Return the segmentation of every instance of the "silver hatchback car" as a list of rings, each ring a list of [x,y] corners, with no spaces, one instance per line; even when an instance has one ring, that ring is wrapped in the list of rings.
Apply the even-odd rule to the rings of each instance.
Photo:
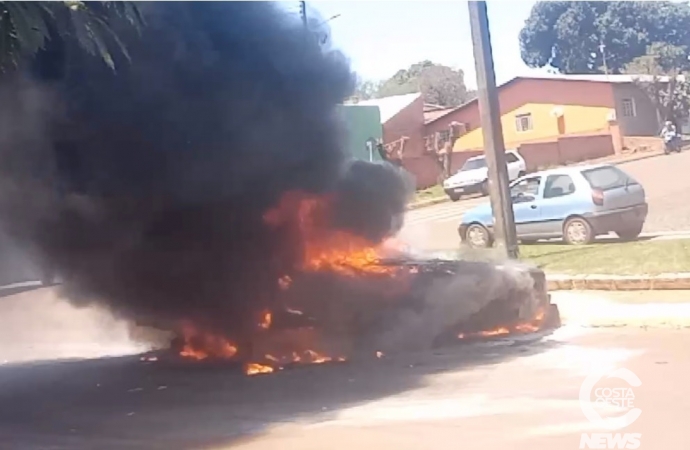
[[[636,239],[642,231],[647,215],[648,207],[643,186],[617,166],[602,164],[596,165],[564,167],[525,175],[511,184],[511,195],[518,237],[523,243],[541,239],[560,238],[571,244],[587,244],[592,242],[596,236],[614,232],[623,239]],[[468,211],[463,215],[459,229],[460,239],[475,247],[486,247],[491,245],[493,240],[493,218],[490,204],[487,202]]]

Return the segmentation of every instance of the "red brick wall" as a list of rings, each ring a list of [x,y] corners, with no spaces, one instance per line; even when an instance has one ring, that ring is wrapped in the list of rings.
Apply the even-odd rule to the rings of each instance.
[[[556,141],[549,142],[531,143],[522,144],[518,150],[525,160],[528,171],[534,171],[551,166],[555,166],[584,161],[609,156],[615,154],[614,144],[610,134],[599,134],[597,135],[589,135],[567,136],[560,138]]]
[[[432,157],[424,154],[424,102],[421,96],[383,124],[383,141],[387,144],[404,137],[408,138],[405,144],[403,160],[403,166],[415,177],[418,188],[428,187],[436,184],[439,171],[436,163]]]
[[[421,96],[399,112],[385,123],[383,125],[383,137],[384,143],[389,143],[397,140],[404,136],[409,138],[405,145],[405,157],[415,158],[422,155],[423,150],[424,120],[423,110],[424,104],[423,99]]]
[[[423,156],[411,158],[404,158],[403,165],[408,172],[412,173],[416,180],[417,189],[423,189],[438,184],[438,179],[440,172],[440,167],[431,155],[423,155]],[[466,152],[454,152],[451,164],[451,172],[454,173],[459,170],[468,158],[481,154],[481,151],[468,151]]]

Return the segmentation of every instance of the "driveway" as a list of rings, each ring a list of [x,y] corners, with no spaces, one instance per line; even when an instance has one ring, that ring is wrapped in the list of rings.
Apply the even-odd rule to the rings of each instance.
[[[649,205],[649,215],[643,231],[648,233],[690,230],[690,203],[686,199],[690,189],[690,150],[682,153],[665,156],[658,156],[620,164],[622,168],[638,180],[645,188]],[[459,241],[457,228],[463,213],[476,205],[490,200],[486,198],[471,198],[452,203],[444,203],[409,211],[406,215],[406,222],[401,234],[401,238],[414,246],[424,249],[440,249],[455,248]]]

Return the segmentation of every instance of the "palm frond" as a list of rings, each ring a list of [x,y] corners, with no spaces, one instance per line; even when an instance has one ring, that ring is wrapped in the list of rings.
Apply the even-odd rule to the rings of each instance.
[[[0,2],[0,70],[9,67],[15,66],[18,60],[24,56],[33,54],[43,47],[49,36],[48,26],[46,21],[47,16],[44,5],[37,2]]]
[[[31,57],[44,47],[47,40],[54,39],[74,39],[80,48],[88,54],[98,57],[112,69],[116,69],[113,55],[116,51],[129,61],[130,56],[125,45],[115,30],[123,28],[116,25],[120,22],[140,32],[145,23],[142,15],[135,2],[84,2],[78,1],[38,2],[0,1],[0,71],[16,66],[20,60]]]

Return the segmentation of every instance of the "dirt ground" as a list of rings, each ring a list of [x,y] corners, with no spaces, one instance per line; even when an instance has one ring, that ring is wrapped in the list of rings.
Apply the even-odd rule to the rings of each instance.
[[[17,449],[292,449],[350,449],[354,446],[384,449],[455,448],[507,449],[579,449],[580,433],[596,431],[583,415],[578,400],[579,389],[591,367],[624,367],[633,371],[643,383],[635,389],[635,406],[642,410],[642,416],[624,431],[642,434],[640,449],[688,449],[690,440],[683,427],[690,417],[690,399],[686,381],[690,366],[690,292],[676,292],[673,296],[591,293],[553,293],[563,315],[564,327],[548,335],[459,345],[426,353],[290,370],[267,376],[245,377],[234,366],[141,361],[136,354],[148,348],[130,341],[126,326],[101,311],[73,308],[57,299],[51,289],[40,289],[0,298],[0,418],[0,448]]]

